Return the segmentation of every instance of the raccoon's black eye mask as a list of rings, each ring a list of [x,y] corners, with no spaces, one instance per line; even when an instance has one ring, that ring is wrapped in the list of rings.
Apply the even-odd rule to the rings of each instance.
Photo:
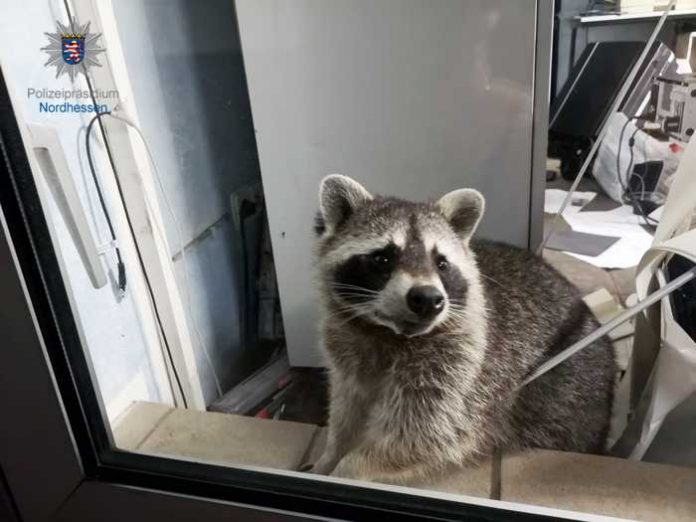
[[[391,244],[386,247],[372,252],[366,255],[367,261],[376,272],[383,273],[391,273],[397,264],[400,253],[399,248],[392,244]]]
[[[395,244],[390,244],[385,247],[366,254],[355,255],[338,266],[335,270],[333,276],[333,286],[337,294],[349,302],[365,301],[375,296],[376,292],[382,290],[389,280],[393,271],[398,264],[401,251]]]

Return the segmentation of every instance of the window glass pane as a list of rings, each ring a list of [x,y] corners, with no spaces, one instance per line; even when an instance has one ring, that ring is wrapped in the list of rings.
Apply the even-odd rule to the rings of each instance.
[[[8,3],[0,21],[2,70],[21,129],[44,213],[93,382],[113,449],[224,466],[295,472],[308,481],[322,475],[452,494],[452,503],[489,499],[589,513],[644,519],[686,520],[695,507],[694,396],[692,377],[694,282],[687,282],[696,254],[682,235],[676,257],[648,267],[636,281],[636,268],[652,244],[692,230],[687,197],[670,196],[670,187],[693,188],[684,172],[695,116],[690,2],[677,2],[677,10],[662,20],[662,2],[474,1],[162,0]],[[677,292],[650,310],[590,340],[564,362],[555,358],[661,287]],[[655,232],[663,211],[669,222]]]

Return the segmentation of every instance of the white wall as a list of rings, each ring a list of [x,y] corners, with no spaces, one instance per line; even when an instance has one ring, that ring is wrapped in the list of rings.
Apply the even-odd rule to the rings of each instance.
[[[171,395],[162,390],[161,378],[155,367],[163,362],[153,358],[143,326],[142,313],[137,307],[130,290],[120,302],[111,284],[97,290],[93,288],[65,224],[51,195],[44,210],[55,232],[56,247],[65,271],[63,275],[75,306],[74,312],[98,382],[98,388],[111,421],[133,400],[170,401]],[[27,99],[27,88],[61,89],[87,88],[80,75],[72,86],[67,76],[55,79],[55,68],[43,67],[48,55],[39,49],[49,43],[43,32],[55,32],[55,19],[64,20],[61,1],[27,0],[21,2],[3,2],[0,20],[0,60],[4,76],[10,90],[15,110],[25,118],[18,123],[34,122],[54,125],[59,131],[64,151],[88,217],[91,230],[100,243],[110,239],[87,166],[84,148],[84,129],[90,115],[39,113],[39,101]],[[132,284],[141,272],[133,259],[126,259],[127,272]],[[116,273],[114,251],[110,250],[101,258],[107,270]],[[126,230],[117,230],[119,238],[128,237]],[[111,172],[106,169],[100,171],[100,176],[112,176]],[[115,204],[113,198],[108,198],[109,204]]]
[[[476,187],[484,193],[488,206],[479,230],[482,236],[526,247],[530,238],[533,132],[534,70],[536,41],[535,0],[463,0],[428,2],[420,0],[237,0],[238,16],[276,262],[286,334],[292,365],[317,365],[320,361],[317,348],[317,298],[312,268],[313,243],[312,226],[320,178],[334,171],[355,177],[374,192],[421,200],[436,197],[459,187]],[[545,95],[546,78],[536,78],[538,89]]]

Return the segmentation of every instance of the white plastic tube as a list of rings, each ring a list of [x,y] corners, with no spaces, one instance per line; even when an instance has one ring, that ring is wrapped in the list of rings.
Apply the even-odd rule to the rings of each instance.
[[[696,266],[679,276],[632,307],[624,311],[590,334],[553,357],[541,365],[528,377],[523,381],[519,388],[523,387],[540,377],[566,360],[578,352],[591,344],[623,323],[636,315],[651,305],[660,300],[696,277]]]

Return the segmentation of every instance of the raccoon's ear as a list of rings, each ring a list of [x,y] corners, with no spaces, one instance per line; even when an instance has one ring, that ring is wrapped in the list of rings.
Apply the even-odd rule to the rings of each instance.
[[[361,185],[349,177],[338,174],[333,174],[324,178],[320,184],[319,199],[320,213],[323,223],[323,230],[331,233],[347,219],[358,207],[372,199],[372,195]]]
[[[483,195],[475,189],[459,189],[448,193],[438,200],[437,206],[447,219],[453,228],[464,241],[468,241],[475,231],[480,221],[484,211],[485,203]]]

